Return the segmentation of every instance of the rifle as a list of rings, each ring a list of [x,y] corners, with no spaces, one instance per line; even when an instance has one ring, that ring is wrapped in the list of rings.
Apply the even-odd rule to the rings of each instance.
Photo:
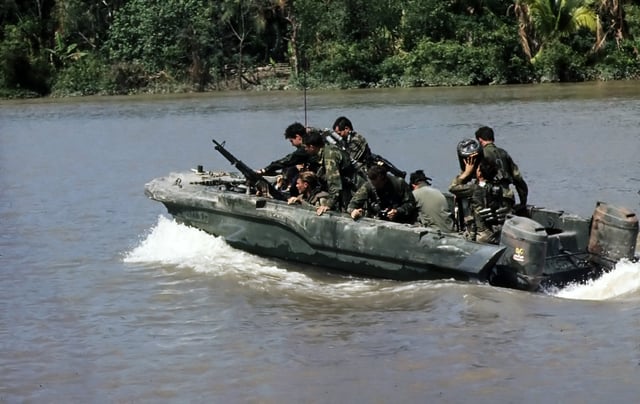
[[[464,213],[464,209],[462,199],[454,195],[453,200],[453,207],[454,229],[459,232],[463,232],[465,227]]]
[[[214,139],[211,141],[216,145],[215,148],[221,154],[245,176],[249,183],[257,185],[259,183],[266,184],[269,194],[275,199],[283,201],[287,201],[287,197],[280,191],[276,189],[274,185],[258,174],[244,163],[238,159],[227,150],[225,149],[224,144],[220,144]]]
[[[385,158],[379,155],[372,153],[370,160],[372,165],[377,165],[385,167],[387,170],[389,172],[397,177],[404,179],[406,176],[406,172],[399,169],[389,161]]]

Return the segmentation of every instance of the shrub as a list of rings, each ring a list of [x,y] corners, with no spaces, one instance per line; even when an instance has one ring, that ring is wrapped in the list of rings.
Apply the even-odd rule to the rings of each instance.
[[[29,53],[29,49],[25,48],[23,34],[20,28],[15,26],[6,26],[4,30],[5,38],[0,44],[0,86],[6,90],[8,90],[6,95],[12,93],[22,96],[38,95],[41,96],[50,93],[50,85],[51,69],[44,55]]]
[[[640,41],[626,40],[621,43],[620,48],[609,43],[609,49],[605,49],[605,56],[596,65],[599,80],[611,80],[634,79],[640,78],[640,57],[636,53],[640,46]]]
[[[105,65],[103,60],[96,55],[90,54],[70,64],[58,73],[52,91],[52,96],[78,96],[99,94],[105,92],[109,78],[109,68]]]
[[[575,51],[569,46],[556,40],[552,41],[545,45],[545,48],[538,53],[534,61],[535,74],[540,82],[577,82],[586,80],[586,57],[582,54]]]

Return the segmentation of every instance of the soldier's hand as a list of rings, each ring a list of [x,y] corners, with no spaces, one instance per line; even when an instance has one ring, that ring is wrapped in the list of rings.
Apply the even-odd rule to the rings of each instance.
[[[471,168],[475,165],[476,159],[476,154],[469,156],[464,160],[466,167],[467,168],[471,167]]]
[[[319,206],[316,210],[316,214],[319,216],[331,209],[327,206]]]
[[[363,216],[363,209],[361,208],[356,208],[358,209],[354,209],[351,213],[351,217],[355,220]]]
[[[465,159],[465,163],[472,166],[475,164],[477,156],[477,153],[469,156]]]
[[[396,217],[398,213],[397,209],[393,208],[387,212],[387,216],[391,221],[395,220],[395,216]]]

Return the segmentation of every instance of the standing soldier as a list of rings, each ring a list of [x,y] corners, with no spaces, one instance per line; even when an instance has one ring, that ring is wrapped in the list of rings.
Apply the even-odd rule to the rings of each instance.
[[[493,166],[497,173],[493,181],[502,188],[502,195],[505,201],[510,204],[511,209],[518,213],[519,210],[526,209],[528,194],[528,187],[521,174],[518,167],[506,150],[495,145],[494,132],[492,128],[485,126],[478,129],[475,133],[475,137],[482,147],[484,161]],[[513,191],[510,187],[511,183],[515,186],[519,199],[519,205],[515,208],[515,197]]]
[[[461,173],[453,179],[448,190],[458,198],[468,199],[469,215],[465,217],[466,235],[469,239],[482,243],[498,244],[502,225],[510,208],[505,202],[507,202],[502,195],[502,189],[494,183],[496,172],[495,167],[483,159],[481,147],[478,142],[472,139],[465,139],[458,144],[459,157],[464,167]],[[461,156],[461,150],[466,154]]]
[[[332,130],[326,132],[327,139],[330,143],[334,143],[340,148],[344,150],[348,153],[352,163],[365,182],[367,170],[373,166],[382,166],[386,168],[388,172],[396,176],[404,179],[407,173],[399,169],[393,164],[385,158],[379,155],[372,153],[366,139],[359,133],[354,130],[351,121],[347,118],[343,116],[337,118],[333,125]]]
[[[342,145],[349,155],[356,168],[364,168],[366,172],[367,166],[371,159],[371,151],[365,138],[360,134],[353,130],[353,126],[351,122],[348,118],[341,116],[336,119],[332,128],[342,139]]]

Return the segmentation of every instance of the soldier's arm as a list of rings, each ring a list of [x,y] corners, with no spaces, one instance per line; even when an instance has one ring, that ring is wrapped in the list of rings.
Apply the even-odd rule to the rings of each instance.
[[[359,162],[363,162],[371,157],[371,152],[367,142],[363,136],[359,135],[352,139],[350,146],[350,151],[354,160]]]
[[[453,194],[459,197],[464,198],[468,198],[472,196],[473,192],[472,188],[469,184],[463,183],[463,180],[460,180],[459,176],[457,176],[450,185],[448,190]]]
[[[342,190],[342,181],[339,168],[339,165],[333,155],[327,155],[325,158],[325,178],[327,185],[327,191],[329,195],[327,199],[327,205],[330,209],[335,210],[337,204],[339,203]]]
[[[350,215],[354,209],[363,209],[368,199],[368,193],[367,184],[365,183],[357,190],[351,199],[347,209],[347,211]]]
[[[517,192],[519,197],[520,205],[526,206],[528,198],[528,186],[523,177],[517,165],[512,159],[510,159],[511,171],[512,179]]]
[[[302,148],[298,148],[293,152],[280,159],[273,161],[260,172],[262,174],[274,174],[276,171],[299,164],[305,164],[309,159],[309,155]]]
[[[401,205],[397,208],[398,212],[402,217],[407,218],[413,215],[417,208],[416,201],[410,188],[404,181],[402,181],[400,191],[402,195],[402,200]]]

